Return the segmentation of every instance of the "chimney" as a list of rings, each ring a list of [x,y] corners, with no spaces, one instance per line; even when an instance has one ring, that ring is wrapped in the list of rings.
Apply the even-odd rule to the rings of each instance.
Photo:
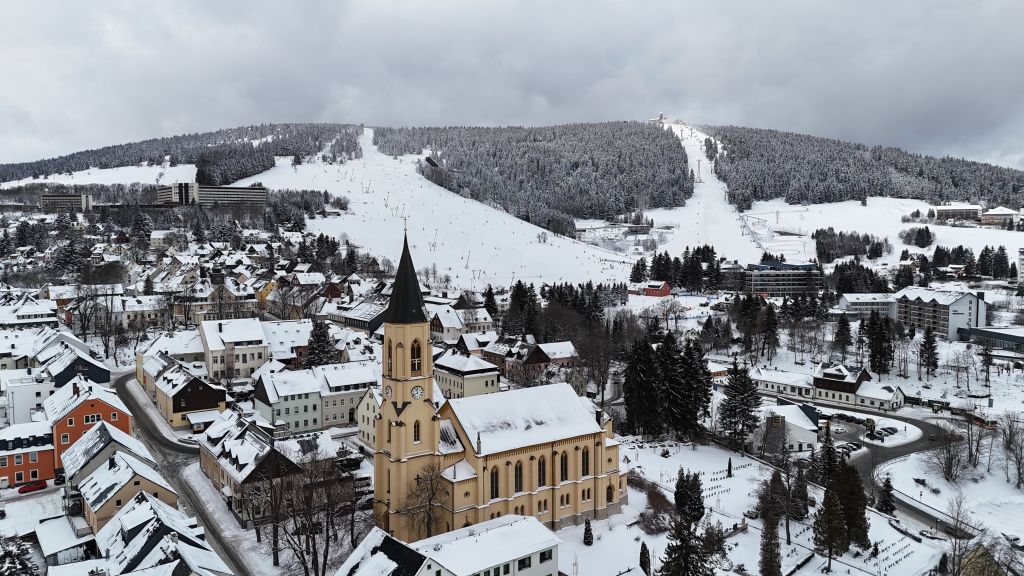
[[[479,431],[478,430],[476,437],[476,450],[477,454],[478,454],[482,453],[482,449],[481,436]]]
[[[78,378],[77,377],[72,380],[72,388],[73,396],[75,397],[79,396],[80,391]]]
[[[985,301],[985,292],[983,291],[978,291],[977,294],[978,299],[984,301]]]
[[[112,470],[116,468],[117,466],[115,459],[115,455],[114,457],[113,455],[109,457],[108,462],[108,469]]]

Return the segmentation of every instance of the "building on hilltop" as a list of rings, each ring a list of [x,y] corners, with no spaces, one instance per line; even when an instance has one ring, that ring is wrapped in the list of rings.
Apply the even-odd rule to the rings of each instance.
[[[262,186],[209,186],[191,183],[176,183],[172,185],[158,188],[156,192],[158,204],[185,205],[193,205],[197,204],[207,209],[223,207],[242,207],[257,210],[261,210],[265,208],[267,201],[267,189]]]
[[[619,470],[618,442],[612,436],[612,421],[588,399],[579,397],[568,384],[557,384],[451,400],[436,407],[432,382],[433,362],[430,341],[430,325],[406,240],[388,306],[383,318],[383,353],[382,402],[375,423],[374,470],[374,512],[377,525],[396,538],[406,541],[472,526],[509,514],[529,515],[553,529],[581,522],[586,518],[604,518],[619,511],[626,498],[625,482]]]

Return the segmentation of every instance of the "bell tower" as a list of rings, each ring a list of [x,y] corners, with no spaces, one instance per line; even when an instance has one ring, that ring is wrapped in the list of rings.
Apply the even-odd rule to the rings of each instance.
[[[374,493],[374,508],[377,525],[403,541],[414,541],[423,537],[413,526],[412,520],[402,510],[412,507],[409,495],[425,467],[439,464],[439,424],[433,402],[432,357],[429,322],[406,238],[391,292],[389,304],[384,314],[384,333],[381,388],[382,402],[375,426],[376,432],[374,462],[375,472]]]

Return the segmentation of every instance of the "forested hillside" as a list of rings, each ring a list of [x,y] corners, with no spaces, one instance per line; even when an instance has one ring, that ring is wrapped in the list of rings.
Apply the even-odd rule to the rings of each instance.
[[[499,207],[520,218],[561,234],[572,235],[575,229],[573,218],[606,218],[638,209],[683,205],[693,192],[692,176],[685,152],[678,138],[670,132],[649,124],[633,122],[592,123],[543,127],[503,127],[379,128],[374,130],[374,143],[385,155],[418,154],[428,148],[437,167],[428,162],[421,163],[420,170],[428,178],[447,189],[473,199]]]
[[[343,124],[265,124],[213,131],[206,133],[180,135],[88,150],[54,158],[24,163],[0,164],[0,182],[41,177],[52,174],[67,173],[94,168],[112,168],[147,163],[197,164],[197,180],[205,184],[224,184],[265,171],[274,165],[274,156],[308,156],[325,149],[330,144],[331,160],[338,162],[361,156],[357,139],[363,127]]]
[[[910,153],[896,148],[864,145],[837,140],[779,131],[731,126],[708,126],[701,129],[721,142],[719,147],[708,147],[708,157],[716,159],[716,174],[729,185],[729,200],[743,211],[755,201],[782,198],[791,203],[816,203],[863,199],[869,196],[889,196],[920,199],[935,202],[954,200],[976,202],[1019,208],[1024,204],[1024,171],[948,157],[940,158]]]

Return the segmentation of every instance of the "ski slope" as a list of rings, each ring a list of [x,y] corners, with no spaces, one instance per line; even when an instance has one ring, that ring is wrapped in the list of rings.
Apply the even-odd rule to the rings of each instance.
[[[317,161],[293,167],[286,158],[273,169],[235,183],[244,186],[260,181],[269,188],[315,189],[349,197],[349,212],[343,215],[308,220],[308,230],[337,237],[346,234],[353,244],[370,253],[397,263],[401,248],[403,227],[407,222],[409,243],[414,261],[420,269],[436,266],[439,277],[449,275],[455,288],[483,288],[489,283],[495,286],[508,285],[516,280],[527,282],[621,282],[627,279],[631,262],[627,257],[581,242],[547,233],[547,242],[541,242],[538,237],[544,230],[506,213],[450,192],[428,181],[415,171],[416,156],[390,157],[380,153],[372,143],[372,131],[367,129],[360,139],[364,157],[339,166]]]
[[[665,242],[659,245],[658,251],[667,251],[674,256],[682,254],[685,248],[708,244],[712,245],[719,256],[744,263],[760,261],[762,251],[744,231],[740,214],[726,199],[726,185],[715,176],[703,153],[703,142],[706,135],[688,126],[681,124],[667,124],[681,139],[694,173],[698,172],[697,159],[701,160],[699,179],[694,185],[694,194],[683,207],[653,209],[645,212],[646,217],[653,218],[656,227],[669,225],[674,228],[665,234]]]
[[[137,165],[105,169],[93,168],[68,174],[52,174],[45,178],[29,178],[1,183],[0,188],[8,188],[30,184],[45,184],[49,183],[70,185],[93,184],[130,184],[134,183],[151,184],[166,184],[176,182],[194,182],[196,173],[195,165],[189,164],[183,164],[172,167],[163,165]]]

